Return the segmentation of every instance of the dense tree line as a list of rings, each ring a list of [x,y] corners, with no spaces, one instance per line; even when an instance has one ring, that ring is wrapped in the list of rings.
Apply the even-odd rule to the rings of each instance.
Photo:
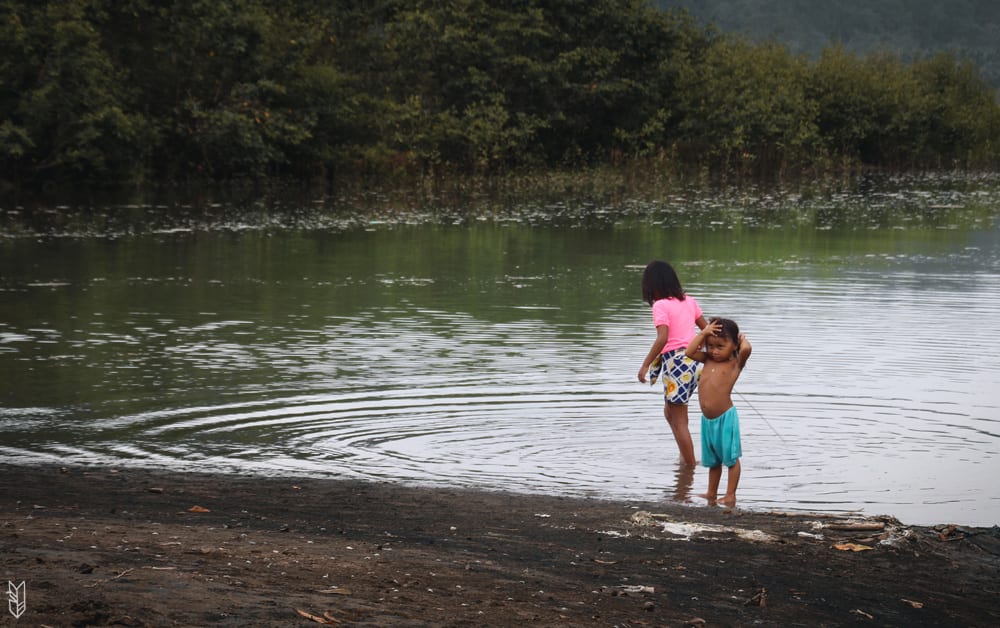
[[[994,0],[841,0],[835,2],[790,2],[786,0],[657,0],[654,4],[664,9],[685,8],[698,18],[716,25],[721,31],[744,34],[757,41],[773,39],[788,47],[793,53],[804,53],[815,59],[827,46],[839,44],[849,51],[862,55],[881,50],[889,50],[909,61],[935,52],[949,51],[976,64],[984,77],[995,87],[1000,87],[1000,4]]]
[[[0,180],[16,187],[46,181],[136,183],[265,176],[312,177],[375,172],[502,172],[515,169],[565,167],[655,159],[671,168],[724,169],[752,173],[871,164],[886,167],[985,167],[1000,164],[1000,113],[995,92],[973,65],[944,53],[909,63],[885,53],[860,57],[834,46],[812,61],[773,43],[758,44],[717,33],[684,13],[661,11],[640,0],[99,0],[0,0]]]

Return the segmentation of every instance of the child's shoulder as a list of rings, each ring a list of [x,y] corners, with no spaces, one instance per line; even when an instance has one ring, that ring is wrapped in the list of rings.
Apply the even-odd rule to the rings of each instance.
[[[682,303],[695,300],[691,296],[686,293],[680,298],[673,296],[669,296],[661,297],[655,300],[653,304],[662,302],[665,303],[674,303],[672,304]]]

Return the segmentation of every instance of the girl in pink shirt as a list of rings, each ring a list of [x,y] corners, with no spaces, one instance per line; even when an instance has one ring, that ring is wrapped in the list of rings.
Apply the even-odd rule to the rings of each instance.
[[[651,384],[655,383],[657,378],[662,377],[664,385],[664,414],[679,448],[682,462],[693,467],[696,463],[693,444],[688,425],[688,402],[697,384],[699,363],[687,357],[684,352],[695,335],[695,328],[704,329],[708,324],[696,300],[684,293],[675,269],[665,261],[655,260],[646,265],[642,278],[642,298],[652,307],[653,321],[657,335],[638,373],[639,381],[645,383],[648,375]]]

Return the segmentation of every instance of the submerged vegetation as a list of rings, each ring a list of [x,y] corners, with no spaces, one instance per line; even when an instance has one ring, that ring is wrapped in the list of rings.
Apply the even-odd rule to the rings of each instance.
[[[310,186],[213,186],[193,195],[190,187],[167,191],[144,189],[75,195],[73,202],[0,208],[0,250],[16,241],[52,238],[116,238],[136,235],[223,232],[361,232],[410,229],[430,225],[463,233],[472,228],[547,227],[607,234],[640,226],[656,226],[652,231],[690,229],[702,232],[729,230],[773,231],[777,233],[843,231],[880,238],[903,231],[942,232],[996,229],[1000,204],[1000,173],[935,172],[905,173],[864,172],[841,177],[802,178],[777,182],[748,179],[723,185],[682,177],[636,176],[636,169],[607,167],[574,171],[549,171],[523,175],[424,178],[418,186],[407,178],[390,178],[375,185],[345,183],[318,195]]]
[[[658,171],[763,174],[857,168],[993,168],[1000,164],[1000,110],[995,91],[974,66],[946,52],[907,63],[884,51],[862,57],[833,46],[812,61],[773,43],[758,44],[721,34],[684,13],[660,11],[642,0],[527,0],[502,4],[478,0],[269,0],[0,0],[0,181],[9,188],[30,188],[50,183],[129,184],[227,180],[267,177],[309,180],[372,175],[462,173],[479,175],[632,163],[652,164]]]

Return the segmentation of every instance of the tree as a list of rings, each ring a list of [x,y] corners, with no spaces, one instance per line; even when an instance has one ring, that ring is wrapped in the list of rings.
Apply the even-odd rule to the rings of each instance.
[[[688,154],[706,157],[725,168],[737,167],[743,170],[779,170],[794,162],[807,163],[819,141],[816,102],[806,97],[805,89],[808,67],[804,57],[794,57],[778,44],[753,45],[744,40],[726,38],[717,40],[709,50],[703,65],[692,67],[683,77],[680,87],[686,98],[685,116],[681,124],[682,137]]]
[[[4,81],[16,86],[17,96],[4,95],[4,104],[9,107],[2,126],[4,135],[13,141],[4,155],[20,169],[28,168],[57,177],[73,175],[88,178],[130,179],[140,176],[147,155],[144,147],[152,131],[144,118],[132,108],[132,95],[122,79],[122,75],[105,52],[101,33],[94,27],[94,15],[100,9],[90,0],[72,0],[66,2],[50,3],[38,10],[19,3],[8,3],[9,14],[5,27],[13,36],[10,44],[25,62],[25,71],[18,76],[6,69]]]

